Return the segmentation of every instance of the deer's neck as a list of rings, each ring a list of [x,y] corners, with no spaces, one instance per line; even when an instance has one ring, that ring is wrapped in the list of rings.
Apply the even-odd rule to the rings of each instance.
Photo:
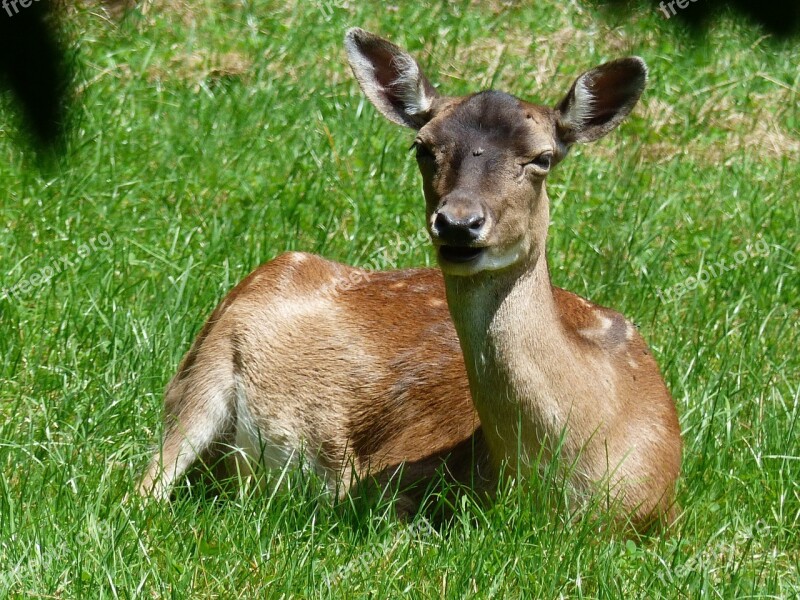
[[[525,473],[539,454],[546,460],[557,443],[571,455],[569,440],[563,439],[568,419],[573,426],[575,414],[584,412],[579,405],[589,401],[598,377],[603,377],[598,366],[584,360],[562,325],[550,280],[546,259],[543,252],[537,260],[521,269],[482,273],[472,277],[445,276],[448,303],[463,351],[472,394],[494,461],[498,464],[503,461]]]

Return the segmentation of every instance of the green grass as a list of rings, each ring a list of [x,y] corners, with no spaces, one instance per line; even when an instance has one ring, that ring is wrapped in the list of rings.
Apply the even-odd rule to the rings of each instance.
[[[51,279],[0,304],[0,597],[360,597],[791,598],[800,593],[800,326],[800,169],[800,76],[796,46],[777,44],[734,20],[720,19],[704,39],[689,38],[649,7],[609,16],[574,1],[401,3],[398,8],[355,2],[244,2],[200,0],[155,6],[114,23],[97,6],[71,9],[65,21],[78,75],[73,131],[64,158],[42,172],[21,149],[6,102],[0,113],[0,287],[10,288],[64,257],[74,264]],[[672,538],[634,543],[595,533],[589,522],[534,508],[535,483],[505,491],[491,508],[463,502],[452,525],[431,533],[423,524],[337,507],[320,497],[320,484],[289,472],[278,494],[244,491],[219,504],[188,495],[167,506],[126,501],[160,429],[161,392],[203,321],[226,291],[257,265],[288,249],[301,249],[353,264],[431,265],[432,255],[424,243],[398,253],[398,248],[423,228],[422,200],[408,132],[386,123],[364,100],[345,64],[341,41],[345,28],[356,24],[382,33],[413,51],[440,88],[456,95],[492,85],[530,99],[555,104],[579,72],[610,58],[636,52],[651,65],[650,85],[633,117],[608,139],[575,151],[549,178],[553,212],[549,253],[554,283],[620,310],[637,322],[654,349],[679,408],[686,446],[679,498],[685,512]],[[659,296],[720,261],[736,266],[670,302]],[[769,248],[736,264],[738,250]]]

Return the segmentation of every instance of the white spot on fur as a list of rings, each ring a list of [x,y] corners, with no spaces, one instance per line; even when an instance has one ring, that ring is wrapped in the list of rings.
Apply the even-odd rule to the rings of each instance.
[[[236,403],[236,425],[235,444],[239,452],[237,458],[243,473],[252,473],[255,467],[260,465],[268,469],[284,469],[287,465],[296,466],[300,461],[300,457],[303,453],[303,442],[298,436],[298,430],[288,422],[282,423],[279,418],[272,421],[265,427],[259,428],[251,413],[243,386],[237,384]],[[315,456],[305,456],[303,462],[304,467],[321,473],[321,468]]]
[[[598,313],[594,313],[599,322],[599,328],[604,334],[612,327],[613,321],[610,319]]]
[[[268,468],[281,468],[288,463],[296,461],[296,453],[299,446],[299,440],[292,440],[292,431],[284,432],[280,435],[276,435],[272,432],[259,431],[250,411],[244,389],[239,384],[236,396],[236,428],[235,443],[240,452],[248,471],[252,472],[254,466],[260,464]]]
[[[604,338],[611,328],[613,324],[613,320],[601,314],[596,311],[593,311],[597,321],[594,327],[583,329],[578,332],[585,337],[598,340]]]

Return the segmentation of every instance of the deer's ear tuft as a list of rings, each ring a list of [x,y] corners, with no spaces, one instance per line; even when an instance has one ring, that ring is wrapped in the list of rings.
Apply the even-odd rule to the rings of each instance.
[[[600,138],[615,128],[626,118],[638,101],[645,87],[647,79],[647,68],[645,63],[640,57],[629,57],[603,64],[579,76],[568,93],[556,108],[558,120],[558,131],[562,142],[567,146],[576,142],[589,142]]]
[[[432,85],[422,73],[417,63],[407,52],[390,42],[375,35],[358,28],[352,28],[346,32],[344,43],[349,63],[364,93],[380,113],[393,122],[416,129],[420,128],[430,119],[434,100],[439,96]]]

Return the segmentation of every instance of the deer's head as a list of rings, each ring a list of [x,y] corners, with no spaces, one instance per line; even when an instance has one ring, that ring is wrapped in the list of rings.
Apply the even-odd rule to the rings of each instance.
[[[564,158],[573,143],[594,141],[614,129],[632,110],[646,85],[647,71],[644,61],[636,56],[606,63],[580,75],[556,108],[532,104],[500,91],[485,91],[462,97],[440,96],[410,54],[392,43],[355,27],[347,32],[345,42],[349,62],[366,96],[387,119],[418,131],[413,145],[423,180],[428,228],[442,270],[449,275],[469,275],[536,261],[543,252],[550,212],[544,183],[551,169]]]

